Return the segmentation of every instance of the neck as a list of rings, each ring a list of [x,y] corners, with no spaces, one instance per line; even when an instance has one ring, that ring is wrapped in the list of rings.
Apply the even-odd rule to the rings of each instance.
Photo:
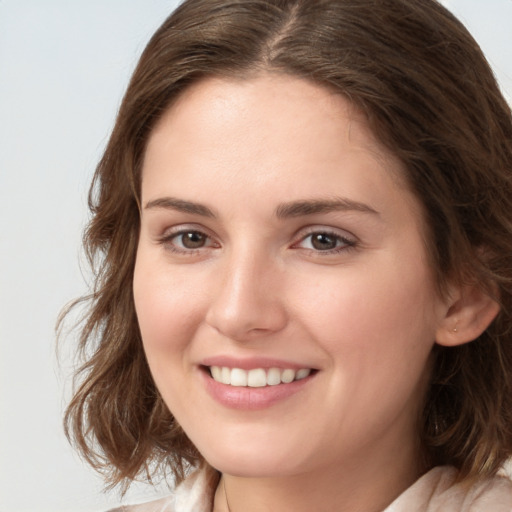
[[[313,510],[321,510],[327,512],[379,512],[383,510],[421,475],[424,470],[417,465],[418,456],[416,451],[414,457],[402,450],[395,453],[392,460],[384,460],[379,464],[375,464],[375,457],[345,463],[302,474],[261,478],[243,477],[223,474],[215,496],[214,512],[268,512],[278,510],[285,512],[309,512]]]

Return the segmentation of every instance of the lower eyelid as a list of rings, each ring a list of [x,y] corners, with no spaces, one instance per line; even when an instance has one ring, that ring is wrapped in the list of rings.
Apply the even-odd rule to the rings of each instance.
[[[192,255],[200,252],[204,252],[213,249],[219,248],[220,244],[210,235],[203,230],[191,228],[183,228],[179,228],[171,231],[168,230],[156,239],[157,243],[165,247],[165,249],[178,254],[188,255]],[[205,237],[206,241],[205,245],[195,248],[189,248],[182,246],[182,242],[176,242],[176,240],[188,233],[197,233],[202,235]]]
[[[164,246],[172,252],[188,254],[219,248],[220,244],[211,235],[200,229],[195,228],[192,226],[181,226],[176,229],[167,230],[156,238],[157,243]],[[343,234],[327,230],[316,229],[303,234],[297,241],[292,244],[291,248],[302,249],[307,250],[315,254],[324,255],[334,254],[355,248],[359,243],[355,238],[347,236]],[[331,249],[319,249],[312,247],[300,247],[303,243],[315,234],[322,234],[336,239],[341,244]],[[176,244],[175,240],[187,233],[198,233],[202,235],[206,238],[206,242],[204,246],[193,248],[181,247],[180,243]]]

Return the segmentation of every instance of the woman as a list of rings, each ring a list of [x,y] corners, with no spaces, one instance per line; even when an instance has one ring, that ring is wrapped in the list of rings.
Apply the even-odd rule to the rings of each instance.
[[[434,1],[189,0],[183,3],[151,39],[132,78],[91,190],[92,219],[84,241],[98,278],[82,333],[82,349],[92,352],[80,373],[82,381],[66,413],[68,431],[93,466],[105,472],[110,484],[124,484],[160,469],[172,472],[178,482],[191,472],[172,497],[128,510],[224,511],[303,510],[347,511],[512,510],[512,483],[497,473],[512,451],[511,339],[512,223],[512,116],[476,43],[456,19]]]

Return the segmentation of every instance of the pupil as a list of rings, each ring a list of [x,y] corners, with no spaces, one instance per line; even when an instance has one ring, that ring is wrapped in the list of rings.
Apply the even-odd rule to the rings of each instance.
[[[185,247],[191,249],[199,248],[204,246],[205,242],[205,236],[200,233],[196,232],[189,232],[182,235],[182,242]]]
[[[320,234],[315,234],[312,238],[312,244],[315,249],[322,250],[328,250],[336,248],[336,239],[328,234],[322,233],[318,233]]]

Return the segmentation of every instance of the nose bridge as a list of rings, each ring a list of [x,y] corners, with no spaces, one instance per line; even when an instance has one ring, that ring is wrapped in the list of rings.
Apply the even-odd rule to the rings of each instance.
[[[276,292],[280,279],[280,272],[275,260],[264,249],[256,248],[249,242],[232,248],[222,260],[216,293],[212,298],[206,321],[213,327],[224,335],[232,339],[242,341],[250,339],[258,335],[268,334],[282,329],[286,323],[286,314],[283,307],[282,297]]]

